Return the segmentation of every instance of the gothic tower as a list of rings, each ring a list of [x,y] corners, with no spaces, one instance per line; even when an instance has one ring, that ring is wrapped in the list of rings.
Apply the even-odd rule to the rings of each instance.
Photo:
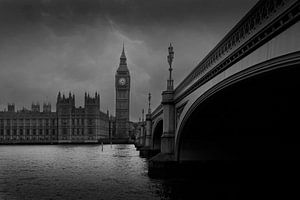
[[[129,115],[130,93],[130,74],[128,69],[127,66],[126,58],[124,50],[124,45],[123,43],[123,48],[120,59],[120,63],[118,68],[116,72],[115,78],[116,100],[116,109],[115,113],[116,119],[116,131],[114,137],[114,138],[119,139],[126,139],[126,141],[129,137]]]
[[[74,94],[69,93],[69,97],[65,96],[65,94],[61,95],[59,91],[57,98],[56,108],[58,124],[58,142],[61,143],[67,142],[71,142],[72,138],[72,113],[74,112],[75,108],[75,98]]]

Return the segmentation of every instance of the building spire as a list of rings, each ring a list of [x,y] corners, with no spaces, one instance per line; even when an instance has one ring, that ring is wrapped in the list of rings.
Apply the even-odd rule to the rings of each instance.
[[[122,59],[126,59],[125,51],[124,48],[125,50],[124,46],[124,42],[123,41],[123,46],[121,55],[121,59],[124,58]]]
[[[122,52],[120,58],[120,66],[127,66],[127,59],[125,54],[125,50],[124,43],[123,41],[123,45]]]

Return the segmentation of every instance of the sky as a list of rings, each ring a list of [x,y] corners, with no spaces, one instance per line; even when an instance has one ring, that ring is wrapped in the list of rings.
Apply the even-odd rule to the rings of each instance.
[[[137,121],[141,116],[142,109],[148,110],[148,92],[152,94],[152,110],[161,103],[161,92],[166,89],[166,81],[168,77],[167,49],[171,41],[174,48],[173,73],[175,88],[184,78],[255,4],[258,0],[94,0],[0,0],[0,110],[6,108],[8,103],[15,103],[17,110],[23,107],[30,108],[32,102],[51,102],[53,111],[55,111],[56,98],[59,91],[66,93],[71,92],[75,94],[76,106],[83,106],[85,92],[92,94],[100,91],[101,109],[105,113],[108,109],[111,114],[115,115],[115,88],[114,83],[115,73],[118,68],[123,41],[125,45],[125,52],[131,77],[131,87],[130,120]]]

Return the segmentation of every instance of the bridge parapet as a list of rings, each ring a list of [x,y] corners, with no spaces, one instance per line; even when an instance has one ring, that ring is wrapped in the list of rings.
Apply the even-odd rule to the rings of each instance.
[[[281,31],[288,25],[297,20],[299,16],[299,2],[296,0],[267,0],[263,1],[259,1],[242,19],[215,47],[194,69],[177,87],[175,90],[175,100],[178,101],[188,95],[190,91],[200,86],[244,57],[253,51],[261,45],[272,38]]]
[[[159,116],[162,114],[163,110],[163,105],[161,104],[151,113],[151,117],[153,121],[154,120]]]

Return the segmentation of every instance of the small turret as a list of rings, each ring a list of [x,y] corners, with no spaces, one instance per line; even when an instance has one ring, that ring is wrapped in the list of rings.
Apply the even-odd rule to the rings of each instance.
[[[58,103],[61,99],[61,95],[60,90],[57,96],[57,101]]]
[[[48,103],[44,103],[43,106],[43,112],[51,112],[51,105],[49,101]]]
[[[31,111],[34,112],[40,112],[40,105],[37,101],[37,103],[32,103],[31,107]]]
[[[90,97],[90,95],[89,94],[85,94],[85,108],[90,107],[96,107],[99,111],[100,109],[100,95],[96,92],[95,91],[95,95],[94,97]]]
[[[59,91],[56,107],[56,111],[59,112],[63,112],[61,111],[66,112],[64,111],[68,112],[72,111],[71,110],[75,108],[75,97],[74,93],[73,96],[70,91],[68,97],[66,97],[64,93],[62,96],[62,97],[61,99],[61,95]]]
[[[15,104],[14,103],[10,104],[9,102],[8,107],[8,112],[15,112]]]

